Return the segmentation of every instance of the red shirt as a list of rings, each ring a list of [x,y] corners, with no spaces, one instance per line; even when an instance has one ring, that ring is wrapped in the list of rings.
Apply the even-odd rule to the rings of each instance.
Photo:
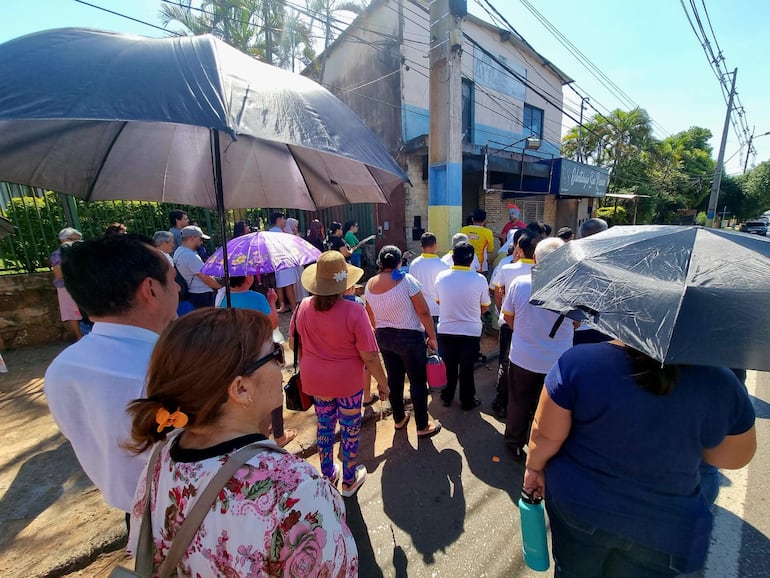
[[[522,221],[518,220],[514,222],[510,220],[503,228],[499,236],[504,242],[507,237],[508,232],[513,228],[526,228],[526,225]]]
[[[365,309],[360,304],[342,299],[338,300],[329,311],[320,312],[315,309],[311,297],[302,301],[299,308],[297,328],[300,342],[299,366],[301,371],[303,390],[310,395],[329,398],[350,397],[363,389],[364,364],[358,352],[378,351],[375,336]],[[296,319],[292,318],[289,331],[292,336]]]

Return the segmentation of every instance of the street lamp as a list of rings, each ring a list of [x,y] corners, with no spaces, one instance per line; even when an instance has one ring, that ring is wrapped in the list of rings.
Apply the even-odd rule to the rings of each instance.
[[[522,153],[527,150],[532,150],[536,151],[540,149],[542,142],[541,138],[531,135],[513,142],[496,151],[494,154],[498,154],[508,149],[512,148],[521,143],[525,143],[522,149]],[[488,188],[488,160],[489,156],[488,149],[488,145],[485,145],[484,150],[483,177],[482,188],[486,193],[493,190]],[[523,178],[523,153],[522,155],[522,180]],[[491,143],[496,141],[487,141]],[[504,143],[495,143],[499,145]]]
[[[755,136],[752,130],[752,134],[749,139],[748,144],[748,148],[746,157],[744,165],[743,172],[744,173],[746,172],[750,154],[751,154],[752,150],[752,144],[754,139],[757,138],[770,135],[770,131],[766,132],[760,134]]]

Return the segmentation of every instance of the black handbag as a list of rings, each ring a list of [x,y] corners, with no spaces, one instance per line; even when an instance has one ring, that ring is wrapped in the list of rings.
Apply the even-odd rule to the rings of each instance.
[[[313,403],[312,397],[304,393],[298,366],[298,361],[300,353],[300,343],[299,334],[297,328],[298,321],[299,303],[294,311],[294,330],[293,334],[294,340],[294,355],[293,374],[284,387],[285,398],[286,402],[286,409],[293,411],[305,411],[311,407]]]

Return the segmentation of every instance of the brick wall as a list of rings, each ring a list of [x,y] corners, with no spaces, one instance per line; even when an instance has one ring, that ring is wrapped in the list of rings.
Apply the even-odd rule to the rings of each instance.
[[[405,185],[405,249],[420,252],[420,242],[412,240],[414,220],[415,216],[419,216],[421,220],[421,228],[428,230],[428,181],[423,179],[423,154],[412,154],[407,157],[406,172],[413,186]]]
[[[60,342],[72,338],[64,325],[60,320],[56,290],[53,285],[53,274],[48,272],[42,273],[0,276],[0,350],[27,347]]]

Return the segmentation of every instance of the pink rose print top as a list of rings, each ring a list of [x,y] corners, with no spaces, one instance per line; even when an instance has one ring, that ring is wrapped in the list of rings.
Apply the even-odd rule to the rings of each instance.
[[[358,556],[354,539],[345,521],[344,503],[340,495],[310,464],[292,455],[266,451],[255,456],[237,472],[220,494],[179,564],[176,576],[217,577],[265,577],[272,576],[311,577],[358,577]],[[154,545],[154,572],[157,572],[169,549],[173,538],[195,500],[196,496],[216,473],[226,456],[242,446],[265,438],[253,433],[200,451],[179,448],[176,437],[162,450],[153,477],[153,494],[151,502],[151,517]],[[141,477],[132,513],[128,552],[135,552],[144,505],[146,470]]]

